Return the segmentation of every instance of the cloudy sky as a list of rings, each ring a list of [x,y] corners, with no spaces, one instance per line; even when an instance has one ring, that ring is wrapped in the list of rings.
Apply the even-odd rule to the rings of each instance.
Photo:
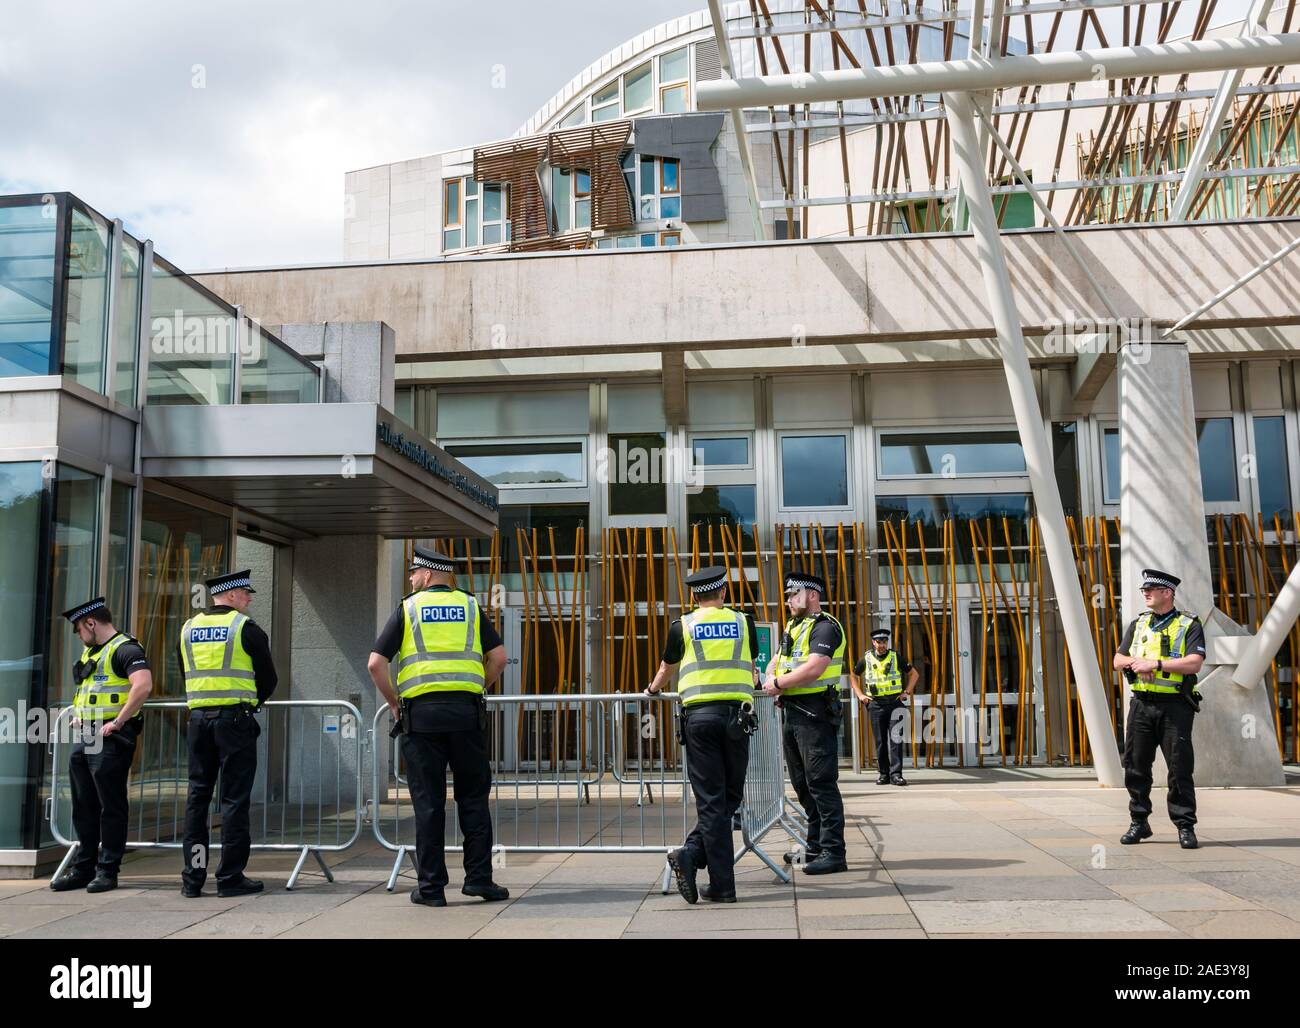
[[[62,0],[27,18],[7,14],[0,40],[0,194],[69,190],[106,216],[123,218],[132,233],[154,239],[158,252],[189,270],[341,258],[344,171],[507,137],[584,66],[646,28],[706,6],[703,0],[334,0]],[[505,76],[503,89],[492,84],[498,65]]]

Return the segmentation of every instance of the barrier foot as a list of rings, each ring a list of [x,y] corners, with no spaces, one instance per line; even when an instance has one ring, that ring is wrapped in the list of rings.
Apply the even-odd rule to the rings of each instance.
[[[79,843],[74,843],[68,850],[51,878],[51,882],[57,881],[62,876],[80,848]]]
[[[782,883],[790,885],[791,877],[785,869],[772,860],[766,852],[754,842],[745,837],[744,845],[736,852],[733,858],[733,864],[738,864],[741,858],[748,852],[753,852],[775,873]]]
[[[641,792],[638,796],[637,805],[638,807],[643,805],[642,794],[646,800],[651,806],[655,803],[652,790],[648,783],[642,783],[641,788]]]
[[[312,853],[321,869],[328,882],[333,883],[335,879],[331,871],[324,861],[319,851],[313,849]]]
[[[665,862],[663,876],[661,886],[661,891],[663,895],[668,895],[670,891],[670,883],[672,876],[672,870],[666,859]]]
[[[291,891],[295,885],[309,854],[313,856],[318,864],[324,877],[330,882],[334,882],[334,876],[324,861],[319,851],[307,847],[303,847],[293,870],[286,884],[286,891]]]
[[[407,846],[403,846],[398,849],[394,862],[386,887],[387,892],[393,892],[399,875],[401,866],[405,858],[409,851]],[[412,853],[412,861],[414,865],[414,856]]]

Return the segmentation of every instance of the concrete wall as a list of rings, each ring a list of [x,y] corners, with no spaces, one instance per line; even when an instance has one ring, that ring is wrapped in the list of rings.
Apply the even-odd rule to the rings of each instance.
[[[199,281],[266,323],[383,320],[396,332],[398,359],[421,355],[503,357],[534,354],[789,345],[796,335],[812,344],[958,339],[993,335],[974,242],[968,235],[681,248],[649,251],[606,251],[200,274]],[[1073,237],[1119,313],[1171,323],[1295,237],[1293,220],[1236,224],[1102,228],[1077,231]],[[1004,236],[1019,309],[1027,334],[1042,334],[1074,315],[1103,315],[1105,309],[1053,232],[1033,229]],[[1198,323],[1204,327],[1289,324],[1299,322],[1300,264],[1281,262],[1232,295]]]

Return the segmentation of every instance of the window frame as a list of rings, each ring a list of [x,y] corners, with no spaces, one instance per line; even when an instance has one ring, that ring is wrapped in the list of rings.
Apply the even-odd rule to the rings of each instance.
[[[1019,436],[1015,424],[991,424],[977,427],[944,425],[914,426],[877,426],[874,435],[876,480],[885,482],[894,481],[951,481],[976,479],[981,480],[1028,479],[1027,461],[1024,471],[988,471],[961,473],[950,476],[939,474],[908,474],[886,473],[883,466],[884,444],[887,435],[972,435],[988,432],[1007,432]],[[1023,443],[1021,443],[1022,457],[1024,452]]]
[[[855,482],[853,452],[853,442],[854,430],[852,426],[815,428],[805,427],[774,430],[776,466],[776,506],[778,511],[805,515],[811,512],[854,511]],[[839,437],[844,440],[846,482],[846,503],[842,505],[786,505],[784,494],[784,442],[786,438],[819,438],[831,436]]]
[[[460,447],[505,445],[510,446],[578,443],[579,447],[578,456],[581,469],[581,480],[576,482],[504,483],[492,483],[500,490],[561,490],[586,489],[589,485],[587,436],[570,435],[566,436],[545,436],[537,438],[528,436],[482,437],[448,440],[439,444],[450,455],[463,462],[463,458],[454,452]]]
[[[692,464],[698,471],[705,474],[721,472],[753,471],[755,467],[753,431],[723,431],[689,430],[687,438]],[[742,464],[702,464],[695,461],[695,443],[696,439],[744,439],[747,447],[748,461]]]

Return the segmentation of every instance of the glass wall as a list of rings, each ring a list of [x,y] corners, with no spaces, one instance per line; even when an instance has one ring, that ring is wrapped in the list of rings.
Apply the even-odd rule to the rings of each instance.
[[[51,629],[49,675],[47,685],[48,702],[52,705],[69,703],[75,690],[72,675],[73,664],[80,658],[82,645],[60,615],[64,611],[99,594],[99,541],[102,486],[100,477],[60,463],[57,468],[54,493],[54,517],[49,612]]]
[[[295,354],[268,333],[250,323],[247,327],[247,336],[250,344],[246,353],[241,354],[241,404],[310,403],[318,402],[320,398],[320,371],[315,365]]]
[[[1198,448],[1204,500],[1208,502],[1235,502],[1238,498],[1237,477],[1232,418],[1197,419]]]
[[[33,681],[39,666],[41,646],[36,639],[40,603],[43,541],[41,532],[43,492],[42,465],[38,462],[0,464],[0,598],[0,707],[15,711],[32,701]],[[30,819],[25,804],[31,784],[28,768],[29,754],[25,744],[17,740],[0,744],[0,848],[23,848],[23,824]],[[7,212],[0,209],[0,224]],[[0,260],[0,275],[6,265]]]
[[[849,504],[847,456],[848,442],[846,434],[831,434],[801,435],[787,434],[780,439],[782,498],[782,507],[787,508],[841,508]]]
[[[108,519],[108,538],[107,581],[104,588],[104,593],[110,609],[116,618],[116,626],[125,632],[131,632],[133,624],[129,607],[130,582],[132,573],[134,496],[135,490],[128,485],[114,481],[111,486],[110,511]]]
[[[1255,444],[1255,472],[1259,485],[1260,512],[1267,521],[1271,521],[1275,515],[1281,516],[1284,525],[1291,512],[1291,498],[1286,441],[1285,420],[1282,416],[1270,417],[1253,417]]]
[[[56,204],[50,203],[0,207],[0,377],[50,374],[53,338],[53,309],[58,216]]]
[[[65,283],[66,299],[62,373],[89,389],[100,392],[104,389],[104,359],[106,344],[110,271],[109,264],[109,226],[99,218],[74,207],[70,211],[70,233],[67,251]]]
[[[115,339],[115,364],[113,384],[113,395],[119,403],[132,407],[136,405],[137,366],[138,362],[141,290],[140,285],[141,246],[136,240],[124,235],[120,263],[120,281],[116,315],[117,319]]]
[[[136,622],[154,674],[154,698],[178,698],[185,695],[175,649],[182,623],[206,604],[202,581],[228,570],[231,521],[225,516],[147,490],[143,497],[140,555],[139,611]]]
[[[233,361],[237,346],[234,310],[201,289],[165,260],[155,257],[152,273],[150,305],[150,351],[146,402],[150,404],[211,405],[232,403]]]

